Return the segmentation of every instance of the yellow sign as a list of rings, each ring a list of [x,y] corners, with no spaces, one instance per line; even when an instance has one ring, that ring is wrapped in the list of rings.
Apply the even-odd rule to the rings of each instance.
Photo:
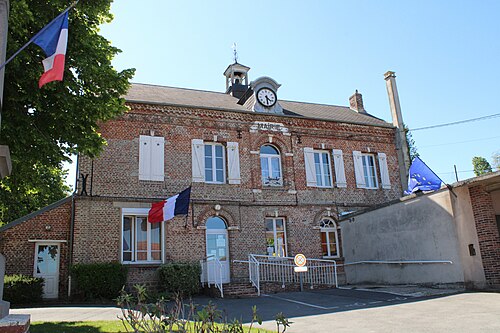
[[[294,259],[294,262],[296,266],[301,267],[305,266],[307,261],[305,256],[302,254],[297,254]]]

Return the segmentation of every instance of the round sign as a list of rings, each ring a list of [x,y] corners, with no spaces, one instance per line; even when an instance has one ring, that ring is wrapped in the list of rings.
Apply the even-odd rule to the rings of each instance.
[[[294,262],[296,266],[302,267],[306,265],[306,257],[302,254],[297,254],[294,259]]]

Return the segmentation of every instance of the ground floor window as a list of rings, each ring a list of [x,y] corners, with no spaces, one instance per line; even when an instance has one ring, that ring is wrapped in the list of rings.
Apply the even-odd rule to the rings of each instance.
[[[320,223],[321,238],[322,252],[323,257],[339,257],[338,233],[336,224],[333,220],[329,218],[324,218]]]
[[[122,262],[162,262],[162,223],[149,223],[147,220],[147,211],[145,215],[123,214],[122,233]]]
[[[278,257],[287,257],[286,233],[285,226],[285,222],[284,218],[268,218],[265,220],[266,228],[267,255]]]

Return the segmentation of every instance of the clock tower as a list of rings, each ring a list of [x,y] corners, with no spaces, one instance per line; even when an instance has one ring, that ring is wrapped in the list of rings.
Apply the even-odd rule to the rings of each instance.
[[[252,110],[256,112],[283,114],[283,107],[279,104],[277,96],[277,91],[280,86],[276,81],[269,77],[260,77],[250,83],[250,87],[253,92],[253,101]]]

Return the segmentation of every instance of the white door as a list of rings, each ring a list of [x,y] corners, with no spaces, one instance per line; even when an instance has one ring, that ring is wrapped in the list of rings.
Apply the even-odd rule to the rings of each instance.
[[[230,283],[229,251],[228,240],[228,235],[225,222],[219,217],[212,217],[207,220],[206,227],[206,233],[207,265],[207,278],[209,283],[219,283],[222,279],[222,283]],[[215,260],[218,259],[219,263]]]
[[[59,263],[60,253],[59,244],[50,244],[36,243],[35,250],[34,276],[44,278],[43,298],[58,298],[59,276]]]

